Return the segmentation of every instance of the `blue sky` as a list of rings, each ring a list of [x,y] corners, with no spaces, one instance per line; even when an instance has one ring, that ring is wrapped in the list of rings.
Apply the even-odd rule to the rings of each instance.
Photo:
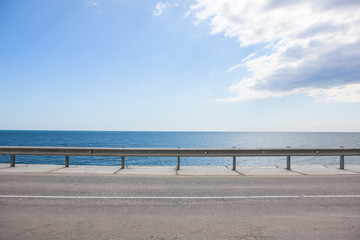
[[[115,0],[24,0],[0,1],[0,129],[159,131],[360,131],[360,28],[360,4],[356,1],[306,1],[283,1],[191,0],[187,1]]]

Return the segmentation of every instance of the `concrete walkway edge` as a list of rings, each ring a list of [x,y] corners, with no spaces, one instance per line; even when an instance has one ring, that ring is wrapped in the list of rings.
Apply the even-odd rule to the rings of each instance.
[[[231,166],[182,166],[180,170],[176,170],[175,166],[128,166],[122,170],[119,166],[96,166],[72,165],[66,168],[62,165],[47,165],[25,164],[18,164],[14,167],[10,167],[9,164],[0,164],[0,173],[38,173],[61,174],[65,174],[69,173],[74,174],[102,174],[125,175],[147,175],[170,176],[275,176],[316,175],[356,175],[360,174],[360,165],[347,165],[343,171],[338,166],[320,165],[293,165],[291,170],[287,170],[284,166],[266,166],[244,167],[238,166],[236,171],[231,170]]]

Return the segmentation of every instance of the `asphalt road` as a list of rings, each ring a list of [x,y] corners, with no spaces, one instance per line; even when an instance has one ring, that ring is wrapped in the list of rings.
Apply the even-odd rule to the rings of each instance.
[[[41,174],[0,174],[0,239],[360,239],[360,177],[356,175],[346,176],[294,176],[272,177],[178,177],[150,176],[80,175],[61,174],[57,175]]]

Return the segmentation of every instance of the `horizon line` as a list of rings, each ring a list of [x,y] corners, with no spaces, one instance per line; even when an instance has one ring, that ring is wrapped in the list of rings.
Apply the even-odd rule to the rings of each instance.
[[[267,131],[269,130],[261,131],[237,131],[215,130],[80,130],[68,129],[64,130],[50,129],[0,129],[0,131],[58,131],[69,132],[73,131],[80,132],[185,132],[183,133],[189,132],[210,133],[208,132],[219,133],[360,133],[360,131]]]

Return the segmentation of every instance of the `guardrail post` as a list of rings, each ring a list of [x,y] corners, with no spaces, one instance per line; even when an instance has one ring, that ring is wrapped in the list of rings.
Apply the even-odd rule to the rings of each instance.
[[[67,154],[65,157],[65,167],[69,167],[69,157]]]
[[[15,155],[11,155],[10,167],[15,167]]]
[[[180,170],[180,156],[178,156],[177,159],[177,166],[176,170]]]
[[[287,170],[291,170],[291,156],[287,156],[287,167],[286,168]]]
[[[232,170],[234,170],[235,172],[236,168],[236,156],[233,156],[233,166]]]
[[[341,155],[340,158],[340,169],[344,169],[344,155]]]
[[[122,156],[121,159],[121,169],[124,169],[125,167],[125,156]]]
[[[344,169],[344,155],[340,155],[340,169]],[[341,149],[344,149],[344,146],[340,146]]]

